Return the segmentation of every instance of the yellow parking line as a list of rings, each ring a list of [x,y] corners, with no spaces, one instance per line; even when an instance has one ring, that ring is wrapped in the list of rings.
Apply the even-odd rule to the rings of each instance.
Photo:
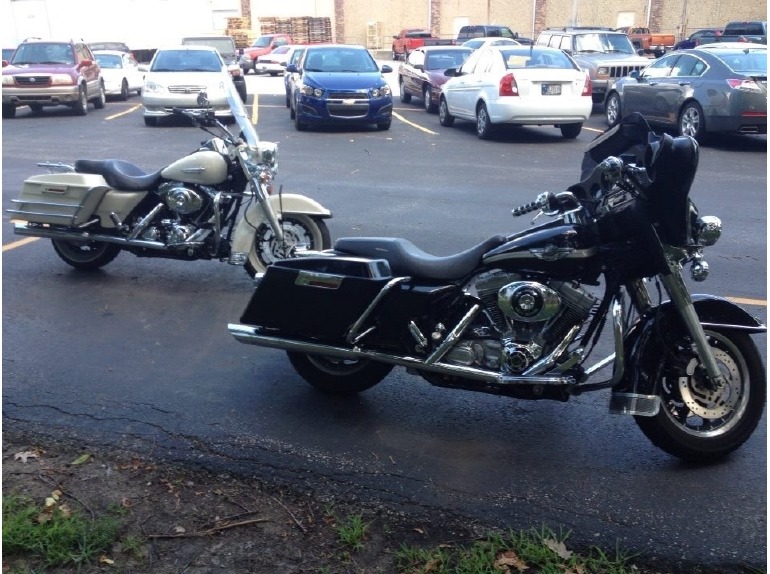
[[[127,115],[133,112],[141,107],[141,103],[137,105],[133,106],[127,110],[110,116],[106,117],[107,120],[110,120],[115,119],[122,116]]]
[[[401,121],[419,130],[432,135],[437,135],[438,133],[405,119],[404,117],[397,113],[393,111],[392,115]]]
[[[35,237],[27,237],[27,238],[8,244],[2,245],[2,253],[22,246],[39,240],[41,238]]]
[[[727,297],[727,299],[737,304],[747,305],[754,306],[767,306],[767,301],[765,300],[750,299],[746,298],[734,297]]]

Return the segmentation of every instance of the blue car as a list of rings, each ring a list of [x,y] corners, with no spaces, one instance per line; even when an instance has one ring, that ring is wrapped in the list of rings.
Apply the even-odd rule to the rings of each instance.
[[[366,48],[358,45],[312,45],[307,47],[299,62],[288,66],[286,72],[298,74],[290,104],[290,116],[294,121],[296,129],[301,131],[312,125],[351,125],[374,124],[382,131],[390,128],[392,116],[392,96],[390,87],[382,74],[392,72],[392,68],[386,64],[380,68]]]

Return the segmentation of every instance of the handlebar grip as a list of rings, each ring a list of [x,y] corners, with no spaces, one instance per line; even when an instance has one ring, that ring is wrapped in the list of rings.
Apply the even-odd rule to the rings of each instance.
[[[518,207],[512,210],[512,215],[515,217],[527,214],[540,208],[538,201],[534,201],[527,204]]]

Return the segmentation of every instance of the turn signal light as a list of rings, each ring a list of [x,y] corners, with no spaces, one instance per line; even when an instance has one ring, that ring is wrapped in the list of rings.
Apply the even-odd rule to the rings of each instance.
[[[499,96],[519,96],[518,86],[512,72],[502,77],[499,83]]]

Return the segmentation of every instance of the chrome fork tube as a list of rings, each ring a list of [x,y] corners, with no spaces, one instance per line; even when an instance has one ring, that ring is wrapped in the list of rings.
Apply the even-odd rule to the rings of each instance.
[[[688,290],[683,279],[678,265],[670,263],[669,267],[672,273],[660,275],[662,282],[673,303],[679,311],[686,326],[693,339],[696,352],[706,372],[708,378],[718,389],[726,383],[726,379],[719,369],[717,362],[714,356],[694,307]]]
[[[250,184],[255,188],[255,194],[260,205],[275,235],[277,243],[283,246],[284,242],[284,238],[283,229],[280,224],[277,217],[270,204],[269,200],[269,196],[266,190],[267,184],[262,181],[262,179],[256,181],[252,179]]]

